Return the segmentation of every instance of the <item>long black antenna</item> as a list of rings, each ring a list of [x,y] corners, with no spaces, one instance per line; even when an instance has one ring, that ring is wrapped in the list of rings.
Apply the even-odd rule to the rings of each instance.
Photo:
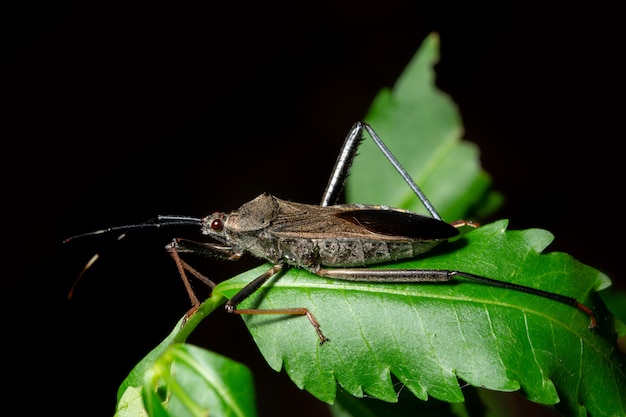
[[[132,229],[157,228],[168,226],[202,226],[202,219],[188,216],[166,215],[160,215],[146,222],[135,224],[111,227],[104,229],[94,231],[75,235],[64,239],[62,243],[67,243],[75,239],[97,235],[111,232],[120,231],[125,232]],[[75,288],[85,273],[99,258],[99,254],[95,254],[87,263],[74,281],[68,294],[68,299],[72,298]],[[118,238],[118,240],[124,237],[126,233],[122,233]]]
[[[135,224],[111,227],[104,229],[94,231],[75,235],[67,238],[63,240],[63,243],[67,243],[75,239],[112,232],[117,231],[126,231],[134,229],[153,228],[158,228],[168,226],[202,226],[202,219],[188,216],[166,215],[160,215],[155,218],[146,222]]]

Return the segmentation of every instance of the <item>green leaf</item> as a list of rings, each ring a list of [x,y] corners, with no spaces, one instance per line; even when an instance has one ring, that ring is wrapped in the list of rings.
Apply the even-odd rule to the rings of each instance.
[[[128,386],[123,391],[118,399],[118,403],[116,409],[115,417],[144,417],[148,415],[144,407],[142,397],[142,388],[139,386]]]
[[[452,406],[448,403],[434,400],[426,401],[422,401],[418,399],[411,393],[407,390],[401,390],[398,394],[398,403],[389,403],[371,398],[357,398],[342,391],[338,391],[337,400],[330,408],[333,417],[413,417],[418,415],[421,417],[469,417],[464,408],[464,403],[453,404]]]
[[[483,386],[493,390],[516,391],[541,404],[555,404],[565,415],[624,415],[625,394],[624,357],[616,349],[612,321],[594,292],[609,285],[608,277],[562,253],[542,253],[553,237],[544,230],[506,231],[506,220],[481,227],[423,257],[386,267],[407,268],[455,269],[568,295],[596,307],[600,325],[598,332],[587,330],[588,317],[574,307],[528,294],[469,282],[442,284],[382,284],[347,282],[325,279],[294,268],[273,279],[242,304],[243,308],[273,308],[306,307],[314,314],[331,341],[320,346],[315,332],[306,317],[285,315],[256,315],[243,317],[264,356],[273,369],[284,369],[296,384],[327,403],[335,402],[338,386],[342,393],[358,397],[367,396],[389,402],[397,401],[397,391],[410,392],[420,399],[434,398],[457,404],[465,399],[460,384]],[[487,214],[501,203],[501,196],[489,190],[490,178],[480,167],[476,146],[462,140],[462,122],[453,101],[434,87],[433,67],[438,57],[438,37],[430,35],[393,90],[381,91],[366,118],[446,219],[456,220],[476,211]],[[361,146],[346,187],[348,201],[401,207],[425,213],[423,206],[367,138]],[[184,341],[197,322],[191,320],[138,365],[125,382],[124,398],[136,397],[135,388],[173,342]],[[205,311],[197,321],[270,267],[265,265],[220,284],[200,309]],[[151,398],[155,415],[160,415],[159,395]],[[180,380],[180,389],[195,390]],[[453,413],[465,415],[459,408]]]
[[[244,308],[270,309],[292,307],[306,307],[315,315],[330,342],[320,346],[313,328],[305,317],[278,315],[254,315],[243,317],[263,355],[274,370],[284,369],[296,384],[329,404],[334,401],[338,384],[347,392],[358,397],[365,395],[391,402],[397,400],[391,374],[418,397],[425,400],[430,396],[449,402],[464,401],[458,378],[474,386],[503,391],[522,390],[527,398],[542,404],[560,404],[574,416],[582,403],[595,415],[611,415],[625,412],[620,400],[626,390],[623,358],[615,351],[615,340],[607,317],[601,317],[602,332],[590,332],[588,316],[571,306],[529,294],[467,282],[456,284],[386,284],[345,282],[322,278],[294,268],[246,301]],[[387,267],[459,270],[564,294],[588,303],[593,292],[608,285],[608,279],[602,274],[562,253],[540,254],[552,237],[543,230],[505,231],[506,221],[499,221],[468,233],[465,238],[424,258],[395,264]],[[230,297],[268,267],[263,266],[218,285],[214,292]]]
[[[331,342],[319,347],[314,330],[304,317],[251,315],[244,318],[268,363],[276,370],[283,368],[295,383],[324,401],[334,402],[337,381],[344,391],[358,397],[366,395],[388,401],[396,401],[391,373],[421,400],[432,396],[448,402],[464,401],[458,378],[471,385],[506,391],[521,390],[528,399],[545,404],[556,404],[569,415],[580,415],[586,407],[594,415],[612,409],[623,414],[622,394],[624,390],[623,358],[616,351],[611,325],[606,317],[602,323],[603,334],[588,331],[588,318],[575,308],[536,296],[470,283],[455,285],[420,285],[352,283],[328,280],[294,268],[262,289],[244,307],[263,308],[308,307],[317,318]],[[452,101],[433,86],[433,68],[437,55],[437,36],[429,37],[392,92],[384,90],[375,101],[367,119],[430,198],[444,218],[458,219],[482,201],[489,184],[488,176],[479,168],[477,148],[461,139],[460,118]],[[469,233],[464,239],[422,258],[393,265],[400,268],[454,269],[564,294],[591,304],[591,293],[609,285],[608,277],[562,253],[540,254],[553,238],[547,231],[535,230],[505,232],[506,222],[500,221]],[[359,150],[346,188],[349,202],[387,204],[423,212],[423,207],[368,139]],[[231,296],[266,269],[266,265],[218,286],[216,292]]]
[[[168,347],[153,365],[144,373],[144,383],[143,396],[149,415],[204,417],[208,415],[235,417],[250,417],[256,415],[254,404],[254,391],[251,372],[244,366],[230,359],[192,345],[175,344]]]
[[[202,320],[219,306],[225,302],[225,299],[220,297],[216,294],[203,302],[191,317],[183,317],[174,327],[171,333],[145,357],[136,365],[119,387],[118,392],[118,402],[115,417],[142,417],[147,415],[145,410],[142,396],[138,394],[143,386],[146,372],[154,372],[154,366],[158,367],[157,362],[163,360],[162,358],[171,346],[184,342],[194,329]]]

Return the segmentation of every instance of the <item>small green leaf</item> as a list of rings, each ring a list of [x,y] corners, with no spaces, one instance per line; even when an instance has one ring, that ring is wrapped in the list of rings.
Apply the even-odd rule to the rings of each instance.
[[[148,415],[144,407],[142,397],[142,391],[141,387],[135,386],[128,386],[123,392],[118,401],[116,409],[115,417],[147,417]]]
[[[145,371],[143,393],[144,399],[149,415],[157,415],[183,417],[203,417],[212,415],[230,417],[252,417],[256,415],[254,399],[254,391],[251,372],[244,366],[230,359],[206,350],[187,344],[175,344],[168,347],[149,370]]]
[[[215,295],[203,302],[191,317],[183,317],[174,327],[171,333],[157,346],[136,365],[122,383],[118,389],[118,400],[116,416],[122,417],[142,417],[146,415],[141,396],[136,395],[138,389],[143,386],[145,375],[146,372],[155,366],[155,364],[172,345],[184,342],[199,323],[209,314],[225,302],[225,299]]]

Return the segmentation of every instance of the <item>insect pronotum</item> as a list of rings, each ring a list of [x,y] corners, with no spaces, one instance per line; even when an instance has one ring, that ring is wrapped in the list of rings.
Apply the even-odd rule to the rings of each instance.
[[[200,303],[193,291],[187,273],[192,275],[212,288],[216,285],[181,258],[180,253],[196,253],[234,260],[247,253],[273,263],[269,269],[249,283],[225,304],[226,312],[238,314],[290,314],[307,316],[322,343],[328,341],[314,315],[306,308],[286,308],[266,310],[236,308],[240,303],[254,293],[270,278],[287,266],[302,268],[322,277],[342,280],[397,283],[446,282],[459,278],[532,294],[572,306],[589,316],[591,329],[597,326],[593,311],[574,298],[521,285],[497,280],[456,270],[388,269],[367,269],[368,265],[415,257],[459,234],[457,227],[472,222],[458,221],[451,224],[444,222],[430,202],[371,127],[358,121],[348,133],[334,167],[320,205],[303,204],[283,200],[268,194],[263,194],[244,204],[238,209],[229,213],[217,212],[203,218],[183,216],[160,216],[146,223],[114,227],[78,235],[65,240],[115,231],[127,231],[131,229],[183,225],[197,225],[202,234],[213,238],[215,242],[200,242],[177,238],[173,239],[166,249],[176,264],[192,303],[192,307],[187,314],[192,314]],[[358,147],[363,138],[363,130],[367,131],[378,147],[429,211],[432,217],[390,207],[357,204],[341,205],[337,203]]]

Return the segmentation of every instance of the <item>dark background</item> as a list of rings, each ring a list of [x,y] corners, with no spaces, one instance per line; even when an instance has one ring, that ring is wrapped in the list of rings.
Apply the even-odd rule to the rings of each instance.
[[[204,215],[212,211],[233,209],[264,191],[295,201],[318,203],[337,152],[349,127],[364,115],[377,91],[391,87],[426,35],[436,30],[441,36],[441,60],[437,67],[437,84],[457,102],[466,127],[465,137],[481,146],[483,167],[494,176],[494,187],[505,194],[508,202],[494,217],[511,219],[511,228],[543,227],[557,236],[550,250],[564,251],[605,272],[623,289],[621,266],[621,151],[624,86],[623,27],[617,7],[550,2],[477,4],[405,1],[389,2],[351,1],[340,4],[321,2],[283,5],[216,2],[180,5],[171,2],[117,3],[52,2],[2,6],[2,98],[3,264],[2,285],[8,372],[6,381],[19,391],[4,401],[47,415],[113,415],[116,389],[133,365],[166,335],[189,305],[173,264],[162,248],[173,233],[141,232],[115,244],[113,236],[103,236],[61,246],[66,236],[105,227],[144,221],[158,214]],[[325,408],[265,365],[239,319],[216,313],[192,341],[251,365],[256,376],[261,415],[323,415]],[[203,270],[218,281],[255,263],[210,262]],[[102,255],[68,303],[66,293],[83,265],[96,251]],[[176,231],[176,235],[194,236],[193,231]]]

